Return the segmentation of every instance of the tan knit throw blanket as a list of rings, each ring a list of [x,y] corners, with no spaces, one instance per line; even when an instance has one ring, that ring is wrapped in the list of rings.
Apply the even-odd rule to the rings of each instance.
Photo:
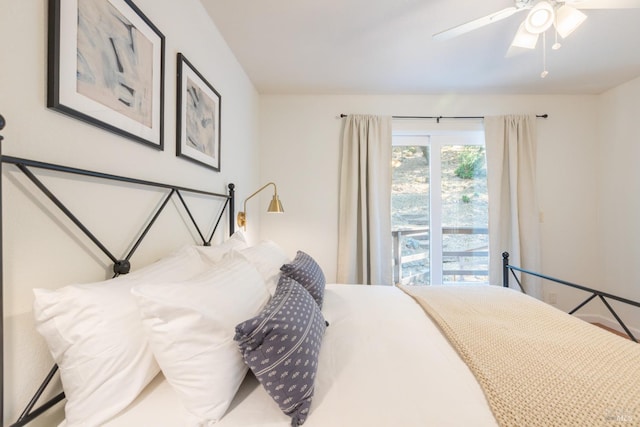
[[[404,291],[415,299],[438,325],[476,377],[484,392],[495,417],[501,426],[541,427],[562,426],[640,426],[640,345],[603,330],[516,291],[493,286],[399,286]]]

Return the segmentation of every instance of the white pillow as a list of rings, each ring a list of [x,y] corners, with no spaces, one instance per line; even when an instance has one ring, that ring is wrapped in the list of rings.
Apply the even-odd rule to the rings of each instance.
[[[241,257],[231,254],[208,271],[180,284],[160,284],[136,286],[132,290],[133,295],[137,298],[145,328],[148,332],[150,345],[166,379],[180,397],[190,417],[188,425],[208,425],[217,421],[224,415],[244,378],[248,369],[233,340],[236,325],[259,312],[269,299],[269,295],[259,274],[254,267]]]
[[[194,246],[182,248],[171,255],[135,272],[102,282],[70,285],[56,290],[34,289],[35,298],[33,307],[37,330],[43,336],[60,371],[61,379],[67,400],[65,410],[67,426],[100,425],[127,406],[160,370],[148,345],[148,340],[142,326],[137,305],[129,290],[136,284],[184,280],[210,268],[210,264],[201,258]]]
[[[249,246],[242,231],[238,230],[231,237],[219,245],[211,246],[199,246],[196,248],[201,255],[207,260],[214,263],[218,262],[231,250],[241,250]]]
[[[240,254],[256,267],[263,279],[271,296],[274,295],[280,275],[280,269],[283,265],[291,262],[282,248],[272,241],[266,240],[258,244],[239,251]]]

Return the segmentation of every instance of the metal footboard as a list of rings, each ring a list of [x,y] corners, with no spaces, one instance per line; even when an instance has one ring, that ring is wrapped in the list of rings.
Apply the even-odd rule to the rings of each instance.
[[[520,289],[525,293],[524,289],[521,284],[520,280],[514,272],[518,272],[534,276],[573,288],[588,292],[591,294],[589,297],[568,313],[573,314],[597,297],[600,299],[622,328],[630,339],[637,343],[638,341],[611,305],[608,300],[618,301],[636,307],[640,307],[640,302],[635,301],[591,288],[528,270],[515,266],[509,264],[509,252],[502,252],[503,264],[503,286],[509,288],[510,275],[514,278]]]

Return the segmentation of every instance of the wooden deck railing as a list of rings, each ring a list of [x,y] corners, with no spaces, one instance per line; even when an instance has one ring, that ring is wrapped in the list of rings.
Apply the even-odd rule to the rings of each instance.
[[[406,230],[392,230],[393,248],[393,273],[394,283],[409,283],[413,281],[428,283],[428,278],[430,271],[428,266],[408,274],[403,272],[408,264],[418,262],[429,259],[430,240],[429,227]],[[443,251],[443,260],[454,258],[460,259],[464,257],[481,258],[488,258],[488,246],[479,248],[459,251]],[[468,227],[442,227],[442,235],[488,235],[488,228]],[[443,276],[473,276],[488,277],[488,269],[470,268],[472,269],[443,269]],[[411,253],[403,255],[403,238],[410,238],[418,244]]]

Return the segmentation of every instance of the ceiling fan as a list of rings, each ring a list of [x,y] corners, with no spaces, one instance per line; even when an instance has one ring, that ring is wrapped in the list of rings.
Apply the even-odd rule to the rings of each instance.
[[[540,35],[543,34],[543,44],[546,40],[545,33],[552,25],[555,30],[555,43],[551,46],[555,51],[561,46],[557,36],[565,38],[586,20],[587,16],[578,9],[619,9],[640,8],[640,0],[515,0],[514,5],[490,14],[434,34],[433,38],[437,40],[447,40],[464,34],[509,17],[525,10],[529,11],[526,17],[519,27],[510,46],[507,56],[519,48],[530,49],[535,49]],[[546,55],[544,69],[541,75],[544,79],[548,73],[546,69]]]

